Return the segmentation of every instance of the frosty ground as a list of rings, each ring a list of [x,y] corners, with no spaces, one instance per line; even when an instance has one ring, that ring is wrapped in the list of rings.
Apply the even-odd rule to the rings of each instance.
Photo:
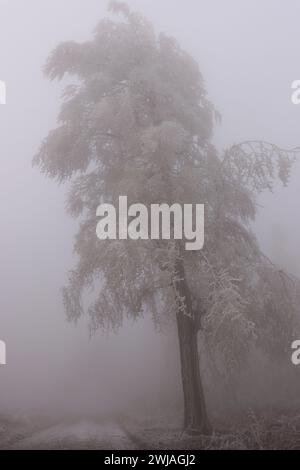
[[[232,422],[230,428],[226,424],[226,432],[222,430],[222,422],[219,423],[219,429],[210,437],[205,436],[189,435],[183,432],[177,427],[170,428],[164,425],[162,420],[149,418],[142,420],[133,420],[129,418],[116,419],[90,418],[67,419],[61,422],[42,417],[31,419],[25,416],[13,417],[1,416],[0,435],[0,448],[20,450],[30,449],[41,450],[60,450],[77,449],[90,450],[94,449],[113,450],[135,450],[139,449],[152,450],[172,449],[185,450],[208,449],[261,449],[300,449],[300,414],[277,410],[263,413],[250,411],[244,418],[237,417]]]

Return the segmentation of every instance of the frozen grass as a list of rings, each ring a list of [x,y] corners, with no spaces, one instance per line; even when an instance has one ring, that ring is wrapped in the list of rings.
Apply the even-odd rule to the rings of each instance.
[[[1,414],[0,417],[0,450],[7,449],[13,443],[17,442],[34,431],[35,427],[30,420],[25,417],[18,417],[5,415]]]
[[[39,415],[35,415],[31,417],[28,415],[16,415],[0,414],[0,450],[6,450],[18,445],[21,442],[36,433],[41,432],[41,430],[48,427],[53,424],[53,420],[48,417]]]
[[[252,410],[244,418],[236,417],[226,429],[223,425],[210,436],[191,436],[175,428],[171,429],[166,426],[155,425],[136,424],[131,425],[129,431],[132,437],[135,435],[139,442],[141,448],[147,449],[164,450],[162,449],[185,450],[255,450],[300,449],[300,414],[290,412],[282,414],[277,412],[256,413]]]

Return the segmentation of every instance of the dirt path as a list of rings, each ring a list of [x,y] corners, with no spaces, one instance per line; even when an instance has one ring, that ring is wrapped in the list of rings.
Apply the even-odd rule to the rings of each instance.
[[[33,449],[37,450],[58,449],[64,450],[71,449],[85,450],[90,449],[97,449],[112,450],[116,449],[125,450],[133,450],[137,449],[137,445],[125,432],[117,423],[99,423],[92,421],[82,421],[74,423],[61,424],[47,428],[21,440],[16,443],[11,445],[10,448],[22,450]]]

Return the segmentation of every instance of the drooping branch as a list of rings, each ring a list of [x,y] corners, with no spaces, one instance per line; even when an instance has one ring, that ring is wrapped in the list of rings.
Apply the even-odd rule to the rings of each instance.
[[[274,144],[264,141],[254,141],[247,141],[234,145],[227,150],[222,161],[222,166],[231,172],[233,177],[250,190],[251,192],[260,193],[265,190],[272,191],[274,182],[277,178],[286,186],[289,179],[291,166],[295,163],[300,154],[300,146],[289,150],[283,149]]]

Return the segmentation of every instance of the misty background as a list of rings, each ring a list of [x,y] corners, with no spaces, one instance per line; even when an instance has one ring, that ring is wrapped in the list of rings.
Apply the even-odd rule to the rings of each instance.
[[[167,406],[179,390],[179,355],[168,335],[157,333],[148,319],[135,324],[128,322],[118,335],[99,333],[90,341],[88,327],[84,319],[76,326],[66,323],[60,291],[75,260],[72,251],[77,224],[66,215],[64,209],[66,187],[59,188],[30,166],[43,138],[55,125],[63,84],[51,83],[43,77],[42,68],[50,52],[59,42],[67,40],[84,41],[90,39],[97,22],[107,14],[107,0],[0,0],[0,79],[7,82],[7,105],[0,107],[0,188],[1,279],[0,312],[0,338],[7,343],[8,365],[0,369],[0,410],[28,413],[32,410],[76,412],[83,413],[121,411],[139,403],[143,406]],[[299,16],[300,6],[298,0],[242,0],[184,0],[156,2],[149,0],[129,0],[128,4],[148,17],[157,30],[173,36],[199,63],[210,98],[222,116],[222,124],[216,126],[214,142],[221,149],[244,140],[267,140],[285,149],[300,146],[300,107],[291,103],[291,82],[300,78],[299,44],[300,40]],[[277,264],[300,276],[300,222],[298,206],[300,169],[299,165],[294,170],[289,187],[263,196],[255,229],[264,250]],[[300,369],[294,368],[294,373],[299,379]]]

